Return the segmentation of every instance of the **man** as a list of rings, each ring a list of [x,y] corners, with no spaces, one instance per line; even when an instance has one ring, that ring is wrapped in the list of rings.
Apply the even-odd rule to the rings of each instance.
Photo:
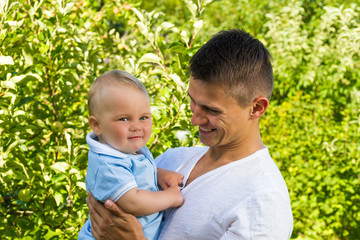
[[[288,191],[284,180],[261,139],[259,125],[259,120],[268,107],[273,88],[273,75],[269,52],[259,41],[240,29],[219,32],[193,56],[190,62],[191,75],[188,93],[191,100],[190,107],[193,113],[191,121],[193,125],[198,126],[200,141],[207,147],[197,147],[170,149],[156,159],[157,167],[179,172],[184,176],[184,187],[181,192],[186,202],[179,209],[170,209],[166,211],[159,238],[167,240],[188,239],[269,239],[277,240],[289,239],[292,231],[292,215]],[[90,195],[88,202],[95,239],[144,239],[141,228],[131,215],[125,213],[110,201],[105,202],[105,207],[95,201]]]

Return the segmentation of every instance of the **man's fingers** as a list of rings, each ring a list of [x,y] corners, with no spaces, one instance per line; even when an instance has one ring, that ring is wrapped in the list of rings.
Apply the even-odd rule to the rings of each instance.
[[[120,220],[127,221],[127,220],[129,216],[133,217],[133,216],[127,213],[123,210],[116,204],[112,201],[110,200],[106,200],[105,203],[105,207],[114,215],[120,218],[117,219]]]
[[[93,223],[93,221],[97,221],[98,218],[99,220],[99,211],[96,209],[100,207],[99,206],[97,205],[102,205],[94,198],[90,191],[89,190],[88,197],[86,199],[87,204],[89,209],[90,215],[92,218],[91,222]]]
[[[90,205],[91,205],[94,212],[95,213],[100,217],[102,218],[104,214],[108,213],[107,212],[106,209],[103,205],[103,203],[102,203],[95,199],[95,198],[89,190],[89,194],[88,198],[90,199]]]
[[[123,215],[124,211],[119,208],[118,205],[117,205],[112,201],[108,199],[108,200],[105,201],[105,204],[104,204],[107,209],[111,211],[110,212],[114,215],[119,216]]]
[[[87,196],[86,201],[89,209],[90,215],[91,227],[91,231],[95,239],[100,239],[98,235],[98,230],[99,232],[101,222],[103,221],[101,213],[101,209],[102,207],[105,211],[106,210],[101,203],[98,202],[93,196],[89,190],[88,194],[88,198]]]

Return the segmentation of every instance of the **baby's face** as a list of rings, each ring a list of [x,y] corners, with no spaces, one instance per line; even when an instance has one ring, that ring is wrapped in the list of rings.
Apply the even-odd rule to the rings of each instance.
[[[122,84],[116,84],[102,89],[101,96],[101,103],[100,101],[97,117],[101,130],[100,138],[108,144],[120,151],[124,153],[134,153],[144,146],[145,146],[151,136],[152,124],[149,99],[147,95],[134,87],[129,86]]]

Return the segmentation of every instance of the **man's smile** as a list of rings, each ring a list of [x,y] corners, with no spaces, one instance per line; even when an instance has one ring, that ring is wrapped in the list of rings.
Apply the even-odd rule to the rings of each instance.
[[[216,130],[214,129],[210,129],[202,127],[199,127],[200,130],[204,132],[210,132]]]

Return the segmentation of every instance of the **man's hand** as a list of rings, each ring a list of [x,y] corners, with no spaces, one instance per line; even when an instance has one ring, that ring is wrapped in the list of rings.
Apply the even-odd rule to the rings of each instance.
[[[121,240],[125,239],[140,240],[146,240],[145,236],[143,235],[142,226],[135,216],[132,215],[125,212],[121,209],[113,202],[107,199],[104,205],[96,200],[90,191],[86,200],[90,213],[91,227],[91,231],[95,239],[99,240],[106,239]]]
[[[160,168],[157,168],[157,178],[159,186],[163,189],[161,190],[165,190],[170,187],[182,187],[183,175],[180,174],[176,172]]]

